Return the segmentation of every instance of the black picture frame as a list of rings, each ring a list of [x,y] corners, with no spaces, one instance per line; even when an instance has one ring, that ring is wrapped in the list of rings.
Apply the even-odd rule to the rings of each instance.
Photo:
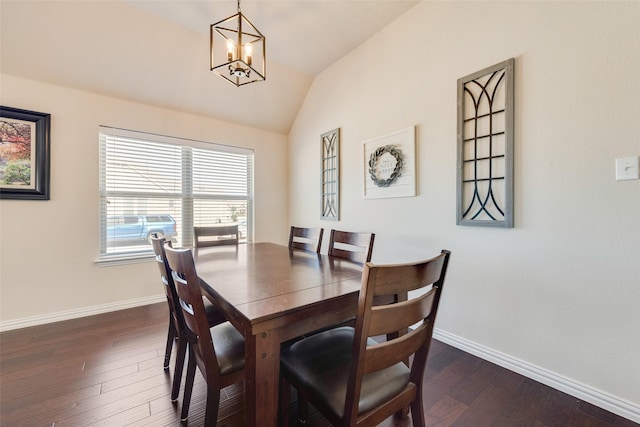
[[[8,130],[14,131],[19,125],[21,130],[26,130],[30,139],[30,154],[28,160],[30,165],[28,173],[29,182],[24,184],[11,184],[3,183],[7,157],[0,151],[0,167],[4,167],[0,173],[0,199],[39,200],[50,200],[50,114],[8,107],[0,105],[0,144],[9,144],[12,134]]]

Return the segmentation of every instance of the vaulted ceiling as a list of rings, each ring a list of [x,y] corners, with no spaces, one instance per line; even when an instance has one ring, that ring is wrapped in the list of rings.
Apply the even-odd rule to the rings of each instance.
[[[267,38],[267,80],[237,88],[209,71],[209,25],[237,12],[237,2],[233,0],[175,0],[161,1],[139,0],[72,0],[44,1],[0,0],[0,71],[6,73],[203,115],[287,134],[315,76],[362,43],[416,4],[416,0],[257,0],[241,1],[241,10]]]

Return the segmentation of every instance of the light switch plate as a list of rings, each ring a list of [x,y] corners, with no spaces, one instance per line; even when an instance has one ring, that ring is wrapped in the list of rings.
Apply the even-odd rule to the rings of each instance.
[[[632,157],[622,158],[616,159],[616,180],[629,180],[640,179],[640,157]]]

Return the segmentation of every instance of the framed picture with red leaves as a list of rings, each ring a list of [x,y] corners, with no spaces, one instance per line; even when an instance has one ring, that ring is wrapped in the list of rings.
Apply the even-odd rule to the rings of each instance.
[[[0,106],[0,199],[49,200],[50,160],[50,114]]]

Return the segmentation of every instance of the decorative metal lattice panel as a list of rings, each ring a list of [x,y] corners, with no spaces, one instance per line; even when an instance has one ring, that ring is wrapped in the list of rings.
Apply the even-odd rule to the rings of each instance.
[[[508,60],[472,74],[458,80],[457,184],[457,225],[487,226],[513,228],[513,144],[514,98],[513,94],[514,80],[514,58]]]
[[[328,220],[339,220],[339,160],[340,138],[340,129],[338,128],[321,135],[322,149],[322,165],[321,212],[321,218]]]

